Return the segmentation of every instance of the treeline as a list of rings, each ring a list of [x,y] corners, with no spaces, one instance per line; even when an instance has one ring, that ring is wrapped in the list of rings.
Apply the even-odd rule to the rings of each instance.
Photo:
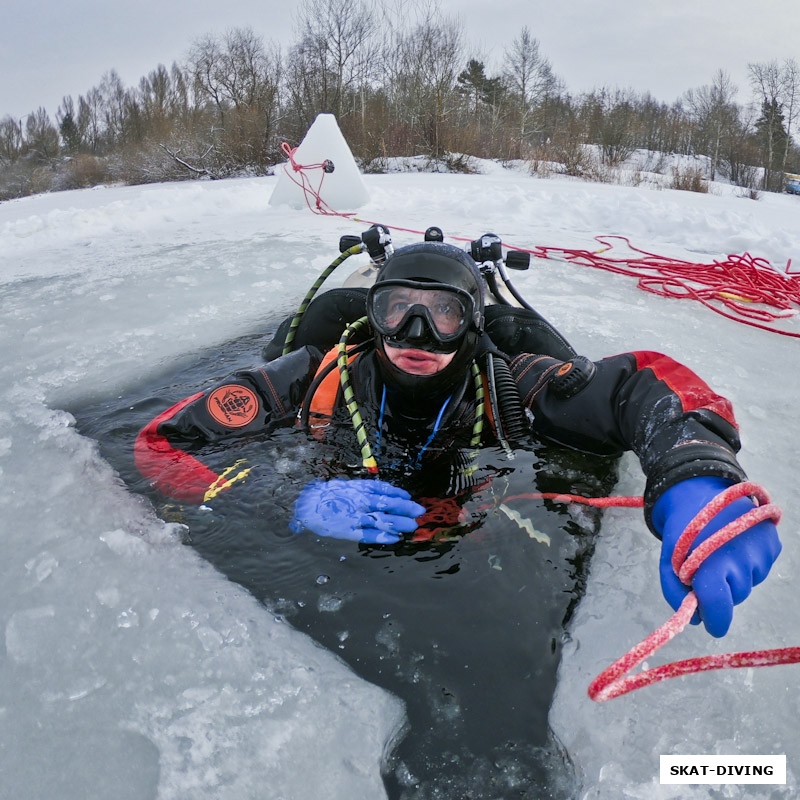
[[[737,103],[737,89],[723,70],[707,85],[689,91],[675,104],[661,103],[648,94],[606,89],[571,96],[527,27],[522,29],[499,56],[497,69],[489,67],[483,57],[467,52],[463,28],[433,5],[410,13],[407,3],[390,10],[383,0],[303,0],[296,40],[287,49],[263,40],[250,29],[235,29],[195,41],[181,62],[155,68],[134,87],[126,87],[113,69],[83,95],[63,98],[53,121],[43,107],[19,120],[7,116],[0,121],[0,200],[47,190],[77,188],[105,182],[140,183],[203,177],[211,179],[244,174],[262,175],[284,159],[280,143],[298,144],[318,113],[334,113],[363,171],[383,171],[389,157],[423,155],[452,169],[469,168],[467,155],[505,160],[529,159],[534,167],[547,164],[569,174],[596,177],[599,168],[619,167],[637,148],[659,153],[706,157],[706,179],[724,178],[751,189],[781,190],[784,172],[800,172],[800,151],[792,139],[800,112],[800,70],[794,60],[749,65],[752,101]]]

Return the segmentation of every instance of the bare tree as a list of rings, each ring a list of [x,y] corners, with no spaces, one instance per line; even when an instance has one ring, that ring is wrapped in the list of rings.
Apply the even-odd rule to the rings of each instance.
[[[85,140],[91,152],[96,153],[100,151],[103,131],[103,99],[99,88],[93,87],[84,96],[80,96],[78,103],[78,127],[84,131]]]
[[[460,103],[455,87],[459,70],[458,65],[463,63],[463,28],[458,21],[443,16],[436,4],[423,8],[421,17],[414,28],[396,31],[392,43],[391,78],[387,87],[396,118],[421,138],[420,142],[434,158],[440,158],[447,148],[446,141],[450,119]]]
[[[730,135],[738,123],[739,111],[733,100],[738,90],[725,70],[720,69],[715,74],[712,84],[703,86],[695,90],[690,90],[686,93],[685,98],[690,111],[692,120],[696,126],[710,160],[710,180],[715,180],[724,144],[725,138]]]
[[[376,18],[373,4],[361,0],[304,0],[300,7],[299,42],[290,52],[290,69],[289,90],[295,108],[307,107],[311,118],[320,112],[332,112],[340,119],[345,115],[347,105],[360,104],[363,116],[366,88],[376,71],[379,42],[376,36]]]
[[[22,122],[15,119],[7,114],[0,122],[0,164],[6,165],[11,164],[18,160],[22,154],[24,142],[22,130]]]
[[[639,121],[635,131],[636,146],[649,151],[648,163],[655,159],[654,165],[657,172],[663,164],[666,154],[688,151],[686,135],[692,127],[682,104],[678,102],[669,105],[659,102],[648,93],[641,96],[634,99],[634,109]]]
[[[127,91],[118,73],[113,69],[103,75],[99,88],[104,118],[105,135],[113,142],[123,142],[127,132],[126,128],[129,115],[129,99]]]
[[[141,105],[143,115],[148,122],[150,128],[163,126],[171,112],[170,103],[172,89],[170,75],[165,66],[160,63],[156,69],[140,79],[138,90],[138,98]]]
[[[239,28],[227,32],[224,37],[216,77],[224,95],[237,110],[246,109],[260,109],[273,102],[280,59],[275,49],[268,51],[262,39],[250,28]]]
[[[195,41],[188,54],[188,69],[194,83],[195,94],[201,99],[211,99],[223,123],[226,107],[224,99],[224,88],[219,76],[220,64],[222,60],[221,51],[222,47],[217,37],[212,35],[207,35]]]
[[[519,115],[519,133],[521,141],[526,141],[531,133],[530,128],[535,110],[546,98],[557,91],[559,82],[553,72],[549,60],[541,54],[539,41],[532,36],[528,27],[524,26],[519,34],[504,52],[504,76],[509,90],[517,96]]]
[[[638,138],[639,117],[636,111],[636,96],[631,92],[603,88],[583,96],[579,112],[579,120],[583,123],[589,142],[599,145],[603,163],[612,167],[621,165],[635,150]]]
[[[171,87],[169,105],[172,115],[183,122],[188,118],[191,104],[187,75],[177,62],[173,62],[170,72],[171,82],[170,80]]]
[[[784,102],[786,133],[785,147],[782,159],[782,170],[785,171],[791,147],[793,126],[800,116],[800,67],[794,59],[787,59],[784,63],[782,71],[782,91]]]
[[[270,142],[275,132],[282,68],[280,50],[275,46],[268,47],[250,28],[237,28],[227,32],[222,38],[207,36],[195,42],[188,55],[188,72],[193,78],[195,93],[201,104],[210,102],[218,117],[208,130],[210,140],[217,139],[226,157],[239,164],[262,164],[267,157]]]
[[[229,31],[220,39],[214,36],[207,36],[196,41],[190,51],[188,59],[190,73],[200,94],[212,100],[222,118],[229,109],[261,109],[274,103],[277,96],[281,62],[279,49],[275,47],[267,48],[262,39],[255,34],[251,28],[237,28]]]
[[[43,162],[51,159],[58,155],[59,149],[59,139],[57,131],[44,107],[39,107],[37,111],[27,116],[25,132],[25,148],[34,155],[36,159]]]

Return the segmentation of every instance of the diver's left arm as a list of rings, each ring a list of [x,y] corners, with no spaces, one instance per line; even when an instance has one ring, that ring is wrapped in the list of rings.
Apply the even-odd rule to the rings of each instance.
[[[646,524],[662,539],[662,588],[669,603],[677,608],[688,590],[671,571],[670,558],[678,537],[696,513],[728,486],[747,478],[736,458],[740,445],[737,425],[729,401],[719,395],[687,367],[660,353],[636,352],[611,357],[593,364],[582,359],[566,362],[524,353],[511,363],[525,405],[533,414],[533,430],[542,437],[580,450],[609,455],[632,449],[637,455],[647,479],[644,495]],[[781,549],[775,525],[770,521],[760,523],[713,553],[699,568],[693,583],[699,602],[699,614],[711,634],[721,636],[728,630],[734,605],[745,599],[752,588],[764,579]],[[754,506],[748,498],[741,499],[716,516],[699,534],[694,546]]]

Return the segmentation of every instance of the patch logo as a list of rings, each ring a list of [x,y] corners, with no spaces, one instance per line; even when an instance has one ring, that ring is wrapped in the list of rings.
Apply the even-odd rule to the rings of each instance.
[[[240,385],[230,384],[218,388],[209,395],[206,402],[208,412],[215,421],[227,427],[238,428],[248,425],[257,415],[259,408],[258,399],[252,391]]]

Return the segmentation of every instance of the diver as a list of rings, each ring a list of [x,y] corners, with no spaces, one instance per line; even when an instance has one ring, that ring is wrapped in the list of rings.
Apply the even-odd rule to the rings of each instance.
[[[674,575],[670,559],[678,538],[689,521],[722,491],[747,477],[735,457],[741,445],[731,405],[684,365],[656,352],[629,352],[593,362],[579,356],[550,328],[551,347],[540,347],[536,337],[521,335],[543,325],[543,318],[523,310],[487,305],[480,267],[466,251],[440,241],[426,241],[398,248],[385,259],[370,290],[338,297],[356,308],[351,320],[367,312],[342,369],[336,371],[337,351],[326,343],[316,347],[310,334],[297,348],[254,369],[238,371],[211,388],[180,401],[156,417],[140,432],[135,444],[136,467],[157,491],[180,501],[200,504],[247,481],[248,468],[240,464],[218,473],[195,455],[199,445],[270,433],[278,427],[304,423],[317,439],[356,441],[363,457],[363,470],[307,484],[295,502],[292,531],[389,546],[415,534],[428,511],[421,491],[410,492],[418,466],[454,452],[465,454],[448,473],[446,492],[457,493],[470,485],[470,451],[525,436],[592,454],[614,456],[631,449],[638,457],[646,478],[644,520],[661,542],[661,586],[667,601],[676,609],[690,589]],[[734,610],[766,576],[782,549],[775,524],[764,520],[713,553],[697,571],[692,585],[699,601],[694,623],[702,621],[710,634],[720,638],[728,631]],[[694,546],[755,505],[744,497],[725,508],[705,526]],[[505,400],[499,406],[486,402],[488,362],[498,366]],[[311,307],[337,302],[336,289],[315,300]]]

